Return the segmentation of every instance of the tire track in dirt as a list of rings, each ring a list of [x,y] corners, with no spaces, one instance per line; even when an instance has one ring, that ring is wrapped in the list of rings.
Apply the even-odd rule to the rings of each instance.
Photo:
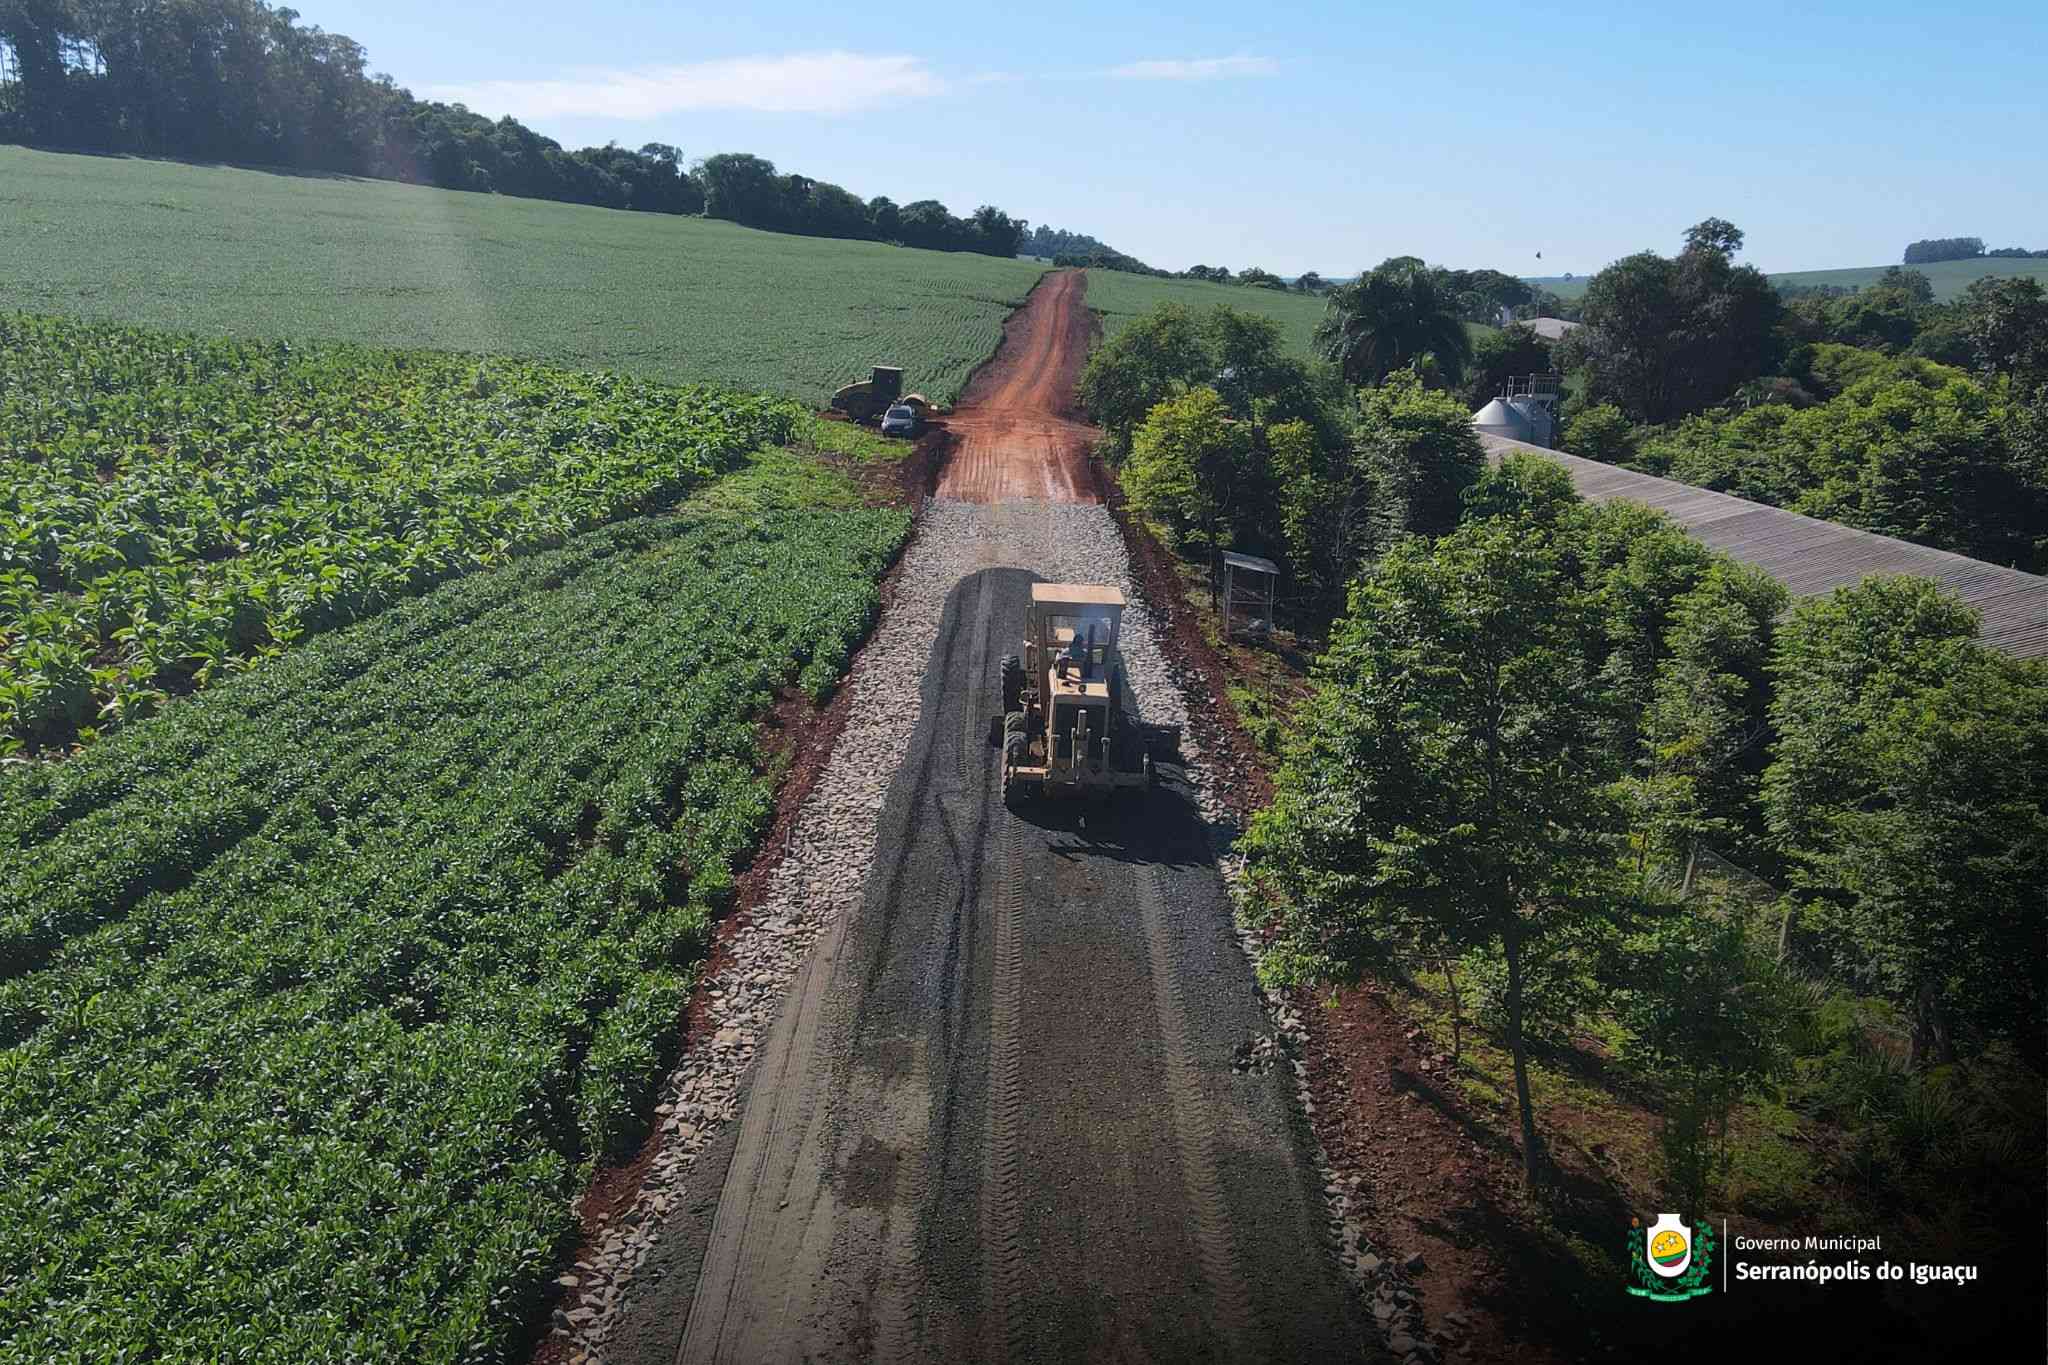
[[[1172,1111],[1171,1117],[1200,1261],[1211,1296],[1207,1306],[1230,1360],[1248,1359],[1253,1317],[1251,1299],[1229,1239],[1229,1211],[1218,1172],[1217,1154],[1219,1142],[1210,1101],[1190,1054],[1178,976],[1167,939],[1172,932],[1154,867],[1140,867],[1133,870],[1140,924],[1145,939]]]
[[[988,1285],[997,1359],[1004,1362],[1024,1359],[1027,1327],[1025,1316],[1027,1268],[1021,1242],[1021,1115],[1024,1102],[1021,1059],[1023,958],[1019,920],[1023,912],[1024,826],[1014,819],[1003,821],[995,852],[993,911],[993,979],[991,986],[988,1128],[982,1224],[987,1233]]]
[[[975,376],[945,426],[957,442],[937,487],[937,496],[981,504],[1031,499],[1052,502],[1100,502],[1088,450],[1101,433],[1078,418],[1072,397],[1093,336],[1094,322],[1085,305],[1085,276],[1068,269],[1044,275],[1023,306],[1007,323],[997,355]]]

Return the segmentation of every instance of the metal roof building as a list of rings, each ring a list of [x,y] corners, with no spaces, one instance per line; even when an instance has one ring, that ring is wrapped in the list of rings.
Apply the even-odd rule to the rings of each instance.
[[[1538,317],[1527,321],[1524,325],[1528,326],[1544,339],[1554,341],[1562,339],[1566,334],[1582,325],[1574,321],[1549,317]]]
[[[1707,545],[1769,573],[1795,596],[1820,595],[1878,573],[1919,575],[1936,580],[1980,613],[1984,642],[2020,658],[2048,657],[2048,578],[1978,560],[1525,443],[1482,432],[1481,439],[1493,458],[1518,450],[1555,460],[1567,470],[1579,494],[1592,502],[1622,498],[1658,509]]]

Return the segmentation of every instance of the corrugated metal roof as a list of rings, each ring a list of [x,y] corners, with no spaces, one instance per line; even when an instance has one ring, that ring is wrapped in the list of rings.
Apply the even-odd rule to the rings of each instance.
[[[1583,325],[1574,321],[1549,317],[1537,317],[1525,323],[1540,336],[1549,340],[1559,340],[1569,332]]]
[[[1653,476],[1484,433],[1480,437],[1493,457],[1519,450],[1555,460],[1566,469],[1579,493],[1590,500],[1625,499],[1663,511],[1702,542],[1769,573],[1796,596],[1820,595],[1878,573],[1911,574],[1935,579],[1980,613],[1982,639],[2015,657],[2048,657],[2048,578]]]
[[[1225,562],[1236,567],[1277,576],[1279,572],[1278,566],[1271,560],[1235,551],[1225,551],[1222,556]]]

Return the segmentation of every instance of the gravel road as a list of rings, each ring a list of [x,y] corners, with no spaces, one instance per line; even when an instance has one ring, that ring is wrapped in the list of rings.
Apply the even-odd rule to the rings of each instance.
[[[1012,421],[1059,425],[1059,459],[1083,448],[1065,411],[1088,332],[1077,276],[1048,276],[970,392],[969,424],[988,451],[955,464],[921,518],[882,620],[848,676],[849,718],[797,819],[762,902],[731,937],[711,992],[717,1032],[687,1051],[662,1098],[656,1154],[635,1198],[564,1280],[551,1357],[580,1362],[927,1360],[1304,1361],[1372,1357],[1370,1320],[1345,1282],[1379,1260],[1368,1255],[1306,1120],[1298,1019],[1256,989],[1216,855],[1233,834],[1192,739],[1154,793],[1112,806],[1004,808],[990,735],[999,659],[1019,646],[1032,578],[1111,583],[1125,591],[1125,673],[1147,721],[1185,724],[1187,703],[1133,579],[1117,524],[1077,477],[1042,475]]]
[[[928,508],[885,617],[850,678],[854,711],[804,810],[765,905],[732,943],[714,1046],[687,1055],[665,1098],[664,1148],[640,1196],[600,1255],[583,1265],[561,1323],[571,1354],[611,1360],[1306,1360],[1357,1357],[1362,1332],[1323,1231],[1327,1210],[1289,1071],[1239,1064],[1271,1034],[1232,923],[1197,792],[1178,772],[1134,808],[1005,810],[987,737],[996,663],[1019,636],[1032,576],[1129,584],[1122,542],[1104,508],[1054,503],[970,504],[939,500]],[[1142,604],[1126,615],[1126,670],[1149,720],[1179,721],[1185,712]]]

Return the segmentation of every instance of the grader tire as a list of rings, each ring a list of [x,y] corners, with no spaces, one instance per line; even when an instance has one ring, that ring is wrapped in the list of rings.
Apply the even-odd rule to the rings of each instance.
[[[1021,707],[1025,678],[1024,671],[1019,657],[1013,654],[1004,657],[1001,663],[1001,681],[1003,708],[1006,713],[1017,713]]]

